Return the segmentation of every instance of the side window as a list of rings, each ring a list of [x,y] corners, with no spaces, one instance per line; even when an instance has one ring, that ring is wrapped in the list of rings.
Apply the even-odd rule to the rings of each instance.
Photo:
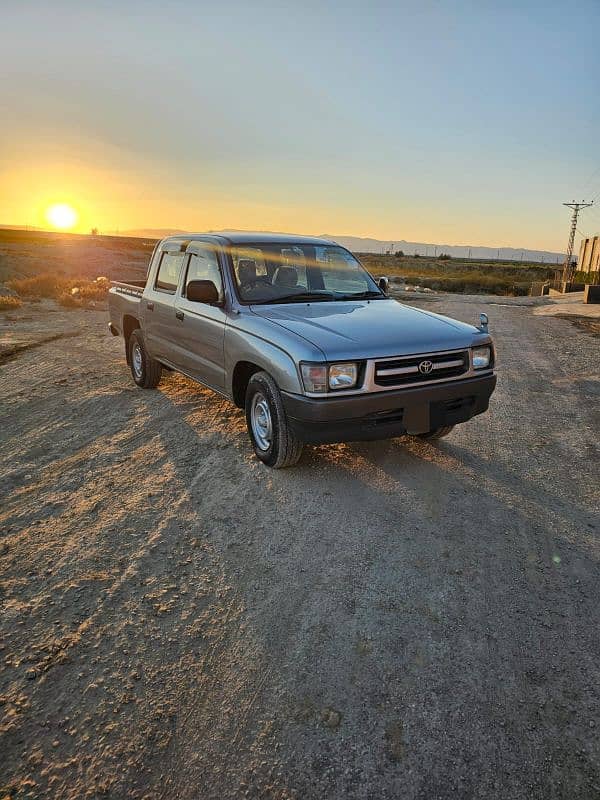
[[[193,280],[211,280],[217,288],[219,295],[219,299],[223,300],[223,286],[216,251],[208,245],[206,248],[197,248],[198,252],[191,255],[189,261],[185,283],[184,295],[186,292],[188,283]]]
[[[161,290],[174,293],[177,287],[180,273],[184,257],[184,253],[163,253],[161,259],[155,283],[155,288]]]

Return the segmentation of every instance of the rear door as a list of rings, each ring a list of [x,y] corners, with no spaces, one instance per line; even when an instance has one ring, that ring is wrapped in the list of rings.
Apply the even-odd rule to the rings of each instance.
[[[149,275],[149,283],[142,298],[146,341],[150,353],[154,358],[179,366],[177,359],[178,350],[175,338],[177,331],[175,312],[175,296],[186,256],[182,249],[186,247],[181,243],[166,242],[161,249],[157,270]]]
[[[195,240],[188,245],[181,289],[177,294],[175,300],[177,324],[177,342],[180,349],[178,363],[183,371],[205,384],[221,391],[225,389],[224,344],[226,317],[224,308],[225,298],[221,249],[213,243]],[[189,301],[186,296],[186,287],[190,280],[210,280],[216,285],[219,295],[219,305],[213,305]]]

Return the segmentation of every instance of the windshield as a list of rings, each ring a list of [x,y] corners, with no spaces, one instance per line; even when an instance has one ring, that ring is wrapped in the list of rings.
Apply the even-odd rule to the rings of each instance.
[[[383,298],[384,296],[373,279],[350,252],[336,245],[311,245],[303,243],[258,243],[228,248],[233,262],[234,274],[240,298],[249,303],[306,302],[330,301],[367,298]]]

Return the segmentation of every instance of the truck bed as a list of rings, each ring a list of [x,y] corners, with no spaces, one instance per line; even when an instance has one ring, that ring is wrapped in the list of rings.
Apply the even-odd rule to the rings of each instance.
[[[143,294],[146,282],[145,280],[125,282],[119,281],[111,281],[112,285],[114,286],[117,293],[132,295],[132,296],[139,297]]]

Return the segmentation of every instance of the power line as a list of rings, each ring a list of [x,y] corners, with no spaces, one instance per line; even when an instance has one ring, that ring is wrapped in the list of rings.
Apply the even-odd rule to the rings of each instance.
[[[563,205],[573,209],[571,220],[571,225],[567,249],[566,255],[563,268],[563,274],[562,278],[563,282],[568,282],[572,281],[574,270],[572,259],[575,236],[577,229],[578,214],[582,209],[587,208],[593,205],[593,201],[589,203],[582,202],[578,203],[574,202],[570,203],[563,203]]]
[[[587,193],[591,186],[594,182],[596,178],[600,173],[600,166],[598,166],[590,175],[587,180],[582,189],[582,194]]]

